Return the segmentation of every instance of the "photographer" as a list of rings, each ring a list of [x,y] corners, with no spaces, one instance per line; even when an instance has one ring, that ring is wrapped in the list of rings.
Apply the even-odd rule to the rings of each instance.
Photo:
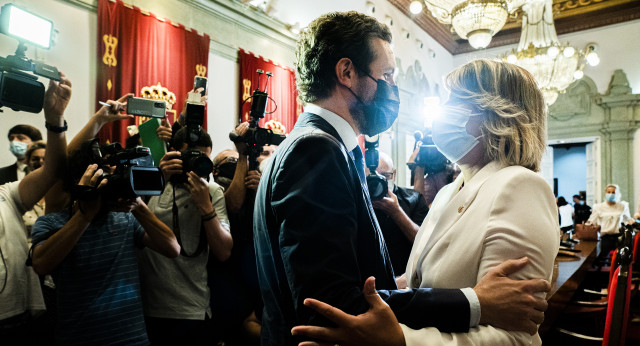
[[[140,297],[138,267],[134,249],[147,247],[168,257],[177,257],[180,249],[176,238],[169,228],[157,219],[141,199],[108,198],[103,195],[107,192],[112,192],[102,174],[107,170],[111,171],[113,167],[105,166],[99,167],[91,155],[92,143],[87,141],[71,154],[68,161],[68,170],[64,185],[66,190],[81,198],[67,206],[66,210],[41,216],[33,227],[33,268],[40,275],[52,273],[57,286],[58,318],[56,337],[58,343],[66,345],[84,344],[88,341],[97,344],[111,344],[144,345],[148,343],[144,322]]]
[[[167,259],[147,249],[143,250],[140,255],[142,297],[148,334],[152,345],[208,345],[211,329],[209,325],[212,314],[210,306],[210,291],[208,285],[207,264],[210,254],[219,261],[226,261],[230,255],[233,244],[226,213],[223,190],[219,185],[213,182],[209,183],[192,171],[184,172],[180,151],[171,151],[164,155],[159,166],[168,182],[161,196],[153,196],[149,201],[149,207],[160,220],[170,227],[179,239],[181,247],[181,255],[174,259]],[[201,129],[195,147],[208,157],[212,149],[211,137]],[[189,132],[184,126],[174,135],[172,147],[183,150],[187,149]]]
[[[423,144],[421,141],[417,141],[415,150],[414,150],[407,163],[408,166],[413,167],[413,186],[415,191],[423,195],[429,209],[436,195],[440,189],[454,180],[454,176],[457,176],[456,170],[451,163],[448,163],[443,166],[432,169],[429,174],[426,165],[430,164],[430,162],[424,162],[418,163],[420,154],[420,149]]]
[[[47,163],[27,176],[19,182],[14,182],[0,185],[0,295],[0,338],[4,344],[11,345],[29,344],[34,335],[30,322],[31,315],[38,311],[44,310],[44,304],[38,278],[33,269],[25,265],[29,252],[26,233],[22,220],[23,213],[30,209],[42,198],[62,172],[66,156],[66,125],[63,115],[71,96],[71,82],[62,74],[60,82],[50,81],[44,97],[44,114],[48,144],[46,151]]]
[[[391,157],[380,151],[379,156],[379,162],[376,172],[386,178],[389,185],[388,195],[383,198],[372,202],[376,216],[388,249],[392,264],[395,273],[404,273],[414,240],[421,224],[429,210],[422,195],[410,189],[399,187],[395,184],[396,171]]]

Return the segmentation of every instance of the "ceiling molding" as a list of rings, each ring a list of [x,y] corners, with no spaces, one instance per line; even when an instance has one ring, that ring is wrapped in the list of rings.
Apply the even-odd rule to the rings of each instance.
[[[640,18],[640,1],[636,0],[553,0],[555,26],[558,35],[566,34],[634,20]],[[467,40],[462,39],[451,30],[450,26],[438,22],[425,7],[419,15],[410,14],[409,7],[411,0],[387,0],[392,4],[453,55],[461,54],[476,51],[469,44]],[[520,39],[522,15],[522,11],[518,9],[508,20],[503,29],[494,36],[488,48],[493,48],[518,43]]]

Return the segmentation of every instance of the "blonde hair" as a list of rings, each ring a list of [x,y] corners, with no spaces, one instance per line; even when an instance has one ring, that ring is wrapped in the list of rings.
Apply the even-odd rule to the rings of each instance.
[[[533,76],[523,68],[508,63],[484,59],[478,59],[457,68],[446,77],[445,83],[451,93],[451,101],[458,101],[472,107],[472,111],[483,117],[480,129],[483,136],[478,140],[485,142],[485,158],[490,161],[496,161],[506,166],[519,165],[538,172],[543,154],[546,148],[546,104]]]

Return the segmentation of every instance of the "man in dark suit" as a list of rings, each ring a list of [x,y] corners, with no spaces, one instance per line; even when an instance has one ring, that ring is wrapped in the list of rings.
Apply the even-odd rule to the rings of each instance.
[[[391,307],[398,320],[412,328],[434,326],[444,331],[463,332],[478,324],[481,306],[483,320],[491,324],[509,324],[506,329],[535,330],[535,323],[541,321],[546,302],[524,293],[513,296],[513,289],[525,292],[548,289],[548,283],[515,281],[496,276],[482,281],[475,289],[419,289],[398,291],[388,253],[367,192],[362,155],[356,137],[361,134],[373,135],[389,129],[398,114],[399,96],[393,78],[395,59],[391,46],[391,34],[388,28],[375,19],[356,12],[327,14],[313,21],[301,35],[296,54],[296,68],[298,89],[303,100],[308,103],[289,136],[281,144],[263,173],[256,196],[254,215],[254,238],[260,287],[264,302],[261,345],[293,345],[301,340],[291,336],[291,328],[300,324],[327,325],[328,321],[303,305],[304,298],[316,298],[337,307],[350,314],[362,314],[370,308],[361,289],[367,277],[374,276],[381,296]],[[404,344],[402,330],[398,327],[390,336],[388,344]],[[521,304],[523,299],[536,304]],[[531,321],[521,316],[533,316]]]
[[[8,133],[8,137],[10,144],[10,152],[18,159],[14,164],[0,168],[0,185],[10,182],[20,180],[26,175],[27,162],[25,162],[25,156],[28,146],[33,142],[42,140],[41,132],[33,126],[20,124],[11,128]]]

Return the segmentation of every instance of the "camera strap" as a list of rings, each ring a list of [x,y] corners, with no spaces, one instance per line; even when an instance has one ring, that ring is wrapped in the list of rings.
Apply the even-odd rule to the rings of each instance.
[[[180,255],[189,258],[193,258],[198,256],[204,251],[206,244],[205,234],[204,227],[201,222],[199,239],[197,248],[193,253],[189,254],[186,252],[182,242],[180,234],[181,234],[180,228],[179,217],[179,209],[176,202],[175,191],[176,187],[173,184],[173,204],[172,208],[173,224],[173,230],[176,237],[177,241],[180,246]]]

